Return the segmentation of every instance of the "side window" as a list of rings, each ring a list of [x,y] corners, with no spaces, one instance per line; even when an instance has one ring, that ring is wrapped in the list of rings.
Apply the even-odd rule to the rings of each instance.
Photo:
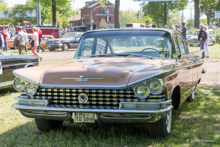
[[[107,44],[105,40],[99,38],[97,39],[96,50],[96,54],[95,52],[96,56],[98,54],[105,54],[106,50],[105,52],[106,47],[106,43]]]
[[[88,38],[84,40],[83,39],[82,47],[81,56],[91,56],[92,54],[93,46],[94,42],[94,38]]]
[[[177,38],[175,35],[173,38],[175,47],[175,51],[176,53],[180,53],[179,47],[178,43]]]
[[[181,55],[185,55],[186,54],[186,50],[184,41],[179,37],[178,38],[179,47]]]

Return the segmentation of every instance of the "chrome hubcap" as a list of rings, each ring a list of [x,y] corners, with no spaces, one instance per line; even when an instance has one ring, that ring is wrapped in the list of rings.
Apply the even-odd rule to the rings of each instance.
[[[192,98],[194,101],[195,92],[193,90],[192,94]]]
[[[168,112],[166,118],[166,125],[167,127],[166,128],[168,133],[170,133],[171,129],[172,113],[172,110]]]

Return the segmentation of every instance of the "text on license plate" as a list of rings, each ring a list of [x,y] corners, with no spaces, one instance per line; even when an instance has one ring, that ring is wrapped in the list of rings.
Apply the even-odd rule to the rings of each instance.
[[[94,123],[95,121],[95,114],[91,113],[75,113],[73,114],[74,116],[74,122],[91,123]]]

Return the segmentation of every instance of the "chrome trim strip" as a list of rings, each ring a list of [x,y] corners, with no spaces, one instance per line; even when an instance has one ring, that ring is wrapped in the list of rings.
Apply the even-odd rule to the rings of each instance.
[[[45,102],[45,106],[41,106],[43,107],[46,107],[48,104],[49,103],[48,100],[44,100],[32,99],[27,99],[16,97],[15,100],[20,101],[24,101],[37,102]],[[35,107],[36,107],[36,106],[35,105]]]
[[[10,81],[6,82],[0,83],[0,88],[5,87],[7,87],[12,86],[14,81]]]
[[[23,65],[32,64],[34,65],[35,64],[39,64],[36,62],[32,62],[34,63],[24,63],[18,64],[6,65],[2,67],[6,67],[17,66]],[[25,67],[25,66],[24,65],[24,67]]]
[[[80,109],[64,108],[60,108],[44,107],[38,107],[24,106],[16,104],[15,103],[12,107],[19,110],[35,110],[48,111],[52,111],[69,112],[77,112],[82,113],[80,112],[89,113],[121,113],[130,114],[128,113],[137,114],[163,114],[169,112],[171,109],[172,111],[173,106],[171,105],[164,109],[156,110],[122,110],[102,109]]]
[[[53,85],[43,84],[39,84],[40,88],[55,88],[59,89],[60,88],[64,88],[68,89],[70,88],[85,89],[123,89],[127,88],[126,84],[125,86],[111,86],[101,85],[97,86],[91,85]]]
[[[21,78],[26,81],[28,81],[34,83],[38,85],[39,83],[32,80],[31,80],[19,75],[13,71],[11,72],[17,77]]]

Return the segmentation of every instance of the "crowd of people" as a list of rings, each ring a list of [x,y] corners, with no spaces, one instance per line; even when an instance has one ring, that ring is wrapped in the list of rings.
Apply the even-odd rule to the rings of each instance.
[[[43,33],[42,32],[40,29],[41,28],[33,27],[33,33],[31,37],[28,41],[27,34],[26,30],[22,29],[22,27],[19,27],[19,31],[17,35],[14,39],[14,45],[18,47],[19,55],[23,55],[24,54],[23,52],[24,48],[26,52],[28,52],[28,48],[27,45],[29,40],[29,44],[31,44],[32,53],[39,58],[40,62],[42,59],[43,58],[38,55],[40,47],[42,50],[42,52],[44,52],[44,48],[40,45]],[[8,50],[7,43],[7,39],[8,39],[12,38],[15,34],[16,32],[14,28],[15,27],[11,27],[13,28],[8,31],[9,30],[3,30],[1,34],[0,32],[0,46],[3,50],[3,51],[7,52]]]

